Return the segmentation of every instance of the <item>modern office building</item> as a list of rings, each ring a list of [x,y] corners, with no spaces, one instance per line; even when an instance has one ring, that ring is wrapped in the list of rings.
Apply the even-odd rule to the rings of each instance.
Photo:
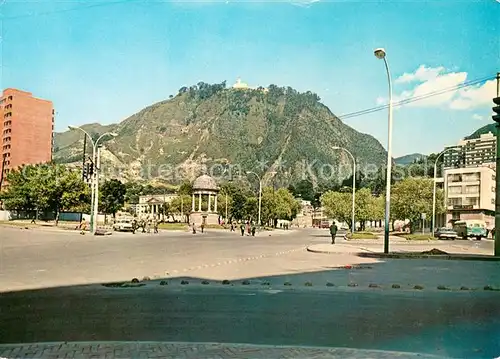
[[[0,102],[0,114],[4,117],[0,122],[0,128],[2,135],[2,140],[0,170],[5,184],[5,175],[10,171],[22,165],[44,163],[51,161],[52,155],[54,120],[54,114],[53,105],[51,101],[41,99],[33,97],[31,93],[11,88],[4,89]]]
[[[495,200],[495,170],[487,166],[481,167],[471,167],[446,169],[444,177],[444,185],[446,196],[446,201],[447,214],[446,219],[448,224],[454,220],[462,220],[473,219],[484,220],[490,229],[494,224]]]
[[[443,162],[444,168],[457,168],[468,167],[491,166],[495,166],[496,144],[496,137],[490,132],[480,136],[479,138],[461,140],[457,145],[445,147],[445,151],[451,149],[443,154]]]

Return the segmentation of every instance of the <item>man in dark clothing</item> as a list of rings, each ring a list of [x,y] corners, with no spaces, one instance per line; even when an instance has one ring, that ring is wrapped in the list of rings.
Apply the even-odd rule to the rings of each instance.
[[[336,222],[333,222],[330,227],[330,232],[331,236],[332,244],[335,244],[335,239],[337,231],[337,227],[335,223]]]
[[[241,236],[244,236],[245,232],[245,225],[242,223],[241,222],[240,228],[241,232]]]

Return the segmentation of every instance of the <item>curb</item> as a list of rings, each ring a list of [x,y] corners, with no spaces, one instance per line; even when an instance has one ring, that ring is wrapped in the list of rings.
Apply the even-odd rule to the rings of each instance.
[[[316,250],[309,247],[306,248],[307,251],[312,253],[329,254],[352,254],[359,255],[362,253],[366,253],[364,252],[359,252],[359,250],[366,250],[362,248],[359,248],[353,249],[353,251],[348,252],[334,251]]]
[[[416,254],[406,253],[376,253],[358,252],[357,255],[361,257],[372,258],[380,258],[403,259],[425,259],[448,260],[458,260],[481,261],[500,261],[500,257],[491,256],[487,255],[464,255],[458,254],[436,255],[421,254],[415,253]]]

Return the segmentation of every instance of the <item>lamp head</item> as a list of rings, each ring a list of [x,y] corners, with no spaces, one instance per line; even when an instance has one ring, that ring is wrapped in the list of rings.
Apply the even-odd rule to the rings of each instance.
[[[74,130],[78,128],[74,126],[69,125],[71,126],[68,126],[69,130]]]
[[[113,132],[108,134],[111,135],[112,137],[116,137],[119,135],[117,133]]]
[[[386,52],[384,48],[378,48],[374,50],[374,55],[379,59],[381,59],[385,58],[386,54]]]
[[[333,149],[337,150],[341,148],[337,146],[333,146],[332,149]]]

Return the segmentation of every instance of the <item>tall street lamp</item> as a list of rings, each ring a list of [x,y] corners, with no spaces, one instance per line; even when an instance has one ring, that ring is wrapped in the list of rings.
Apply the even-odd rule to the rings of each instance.
[[[390,209],[390,205],[392,161],[392,132],[393,118],[392,114],[393,110],[392,105],[392,82],[389,68],[388,63],[386,57],[386,53],[385,49],[381,48],[374,49],[374,54],[378,59],[382,59],[384,62],[387,74],[388,84],[389,90],[388,123],[388,134],[387,157],[386,187],[385,219],[384,242],[384,253],[389,253],[389,231]]]
[[[99,157],[98,144],[101,139],[105,136],[109,135],[115,137],[118,135],[113,132],[107,132],[103,134],[95,141],[92,138],[89,133],[80,127],[72,126],[67,126],[71,130],[80,130],[88,137],[92,144],[92,161],[94,165],[94,169],[92,177],[91,186],[91,208],[90,229],[91,233],[95,233],[97,229],[98,198],[98,173],[100,161]]]
[[[352,190],[352,216],[351,221],[352,219],[351,230],[353,234],[355,231],[355,194],[356,186],[355,188],[356,174],[356,162],[354,157],[350,151],[345,148],[341,147],[334,146],[332,149],[345,151],[351,158],[353,163],[353,168],[352,173],[353,171]]]
[[[254,172],[252,171],[248,171],[246,172],[249,176],[249,174],[253,174],[254,175],[258,178],[259,182],[259,190],[258,209],[258,226],[262,225],[261,224],[261,214],[262,196],[262,180],[260,176]],[[277,172],[270,172],[271,174],[275,174]]]
[[[432,234],[433,236],[435,232],[436,212],[436,188],[437,164],[440,157],[445,153],[449,151],[454,150],[453,148],[448,148],[441,152],[436,158],[434,165],[434,169],[433,188],[433,196],[432,217]]]

